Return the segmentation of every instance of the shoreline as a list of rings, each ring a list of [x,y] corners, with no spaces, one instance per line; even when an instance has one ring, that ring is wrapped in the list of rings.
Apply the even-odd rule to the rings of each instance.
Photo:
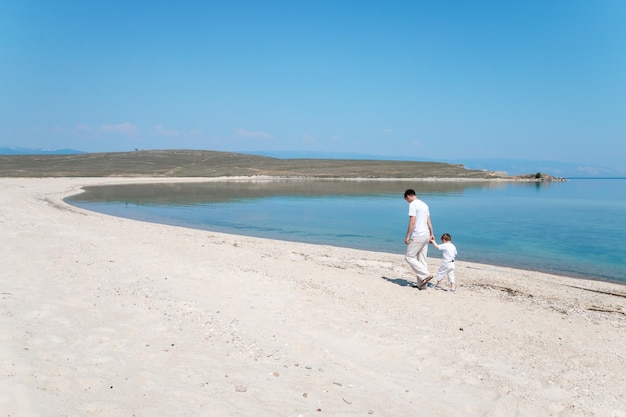
[[[507,415],[624,416],[626,384],[620,372],[626,364],[626,296],[623,285],[461,261],[457,267],[458,293],[409,288],[410,271],[402,255],[246,237],[130,220],[79,209],[62,201],[87,184],[208,181],[204,178],[2,178],[0,222],[6,254],[1,261],[3,357],[0,403],[10,416],[116,415],[336,415],[503,416]],[[428,258],[430,269],[435,272],[440,259]]]
[[[252,177],[229,177],[209,178],[205,180],[198,178],[181,178],[171,181],[167,178],[160,178],[156,180],[160,183],[190,183],[194,182],[221,183],[248,183],[253,184],[260,183],[264,184],[273,182],[285,184],[290,183],[340,183],[344,182],[353,183],[367,182],[376,184],[394,182],[411,183],[415,182],[472,183],[478,182],[483,183],[521,183],[536,182],[526,180],[514,181],[499,179],[486,180],[482,179],[455,178],[419,178],[411,180],[399,178],[333,178],[291,177],[287,178],[268,176],[254,176]],[[544,273],[610,283],[626,286],[626,281],[621,280],[619,275],[604,274],[597,271],[592,276],[589,271],[569,269],[564,267],[571,265],[552,265],[552,267],[542,265],[508,262],[497,259],[487,259],[476,257],[468,258],[466,253],[464,260],[476,263]],[[392,249],[375,245],[356,245],[344,246],[348,248],[383,252],[397,254],[397,248]],[[317,242],[302,240],[287,240],[288,241],[298,242],[321,245],[329,245],[342,247],[342,243],[326,243],[322,241]],[[224,233],[232,233],[227,230],[213,229],[204,225],[200,226],[191,224],[187,227]],[[156,182],[149,178],[140,178],[136,183]],[[251,236],[255,235],[232,231],[234,235]],[[131,178],[122,179],[124,184],[133,183]],[[281,237],[264,237],[270,239],[281,239]],[[269,193],[261,196],[273,195]],[[120,184],[119,181],[112,184]],[[131,196],[127,191],[126,195]],[[434,259],[438,259],[435,255]]]

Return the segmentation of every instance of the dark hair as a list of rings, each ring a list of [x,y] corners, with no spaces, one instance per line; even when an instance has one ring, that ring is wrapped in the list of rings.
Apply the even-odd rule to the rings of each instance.
[[[441,240],[444,241],[444,240],[448,241],[452,241],[451,235],[447,233],[445,233],[441,236]]]
[[[407,189],[404,193],[404,198],[406,198],[408,196],[412,196],[416,195],[414,190],[412,189]]]

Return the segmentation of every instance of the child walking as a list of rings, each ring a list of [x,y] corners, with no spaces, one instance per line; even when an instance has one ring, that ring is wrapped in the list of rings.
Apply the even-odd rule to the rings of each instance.
[[[442,262],[435,277],[435,289],[445,290],[439,284],[443,278],[447,276],[448,281],[450,285],[450,290],[455,293],[456,289],[455,276],[454,272],[455,270],[455,258],[457,254],[457,250],[452,241],[451,235],[445,232],[441,237],[442,244],[438,244],[433,237],[430,241],[434,247],[442,251]]]

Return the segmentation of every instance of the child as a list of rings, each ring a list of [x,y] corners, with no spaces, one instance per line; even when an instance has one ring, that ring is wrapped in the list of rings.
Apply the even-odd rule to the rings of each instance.
[[[457,250],[455,246],[451,241],[451,235],[445,232],[441,237],[442,244],[438,245],[433,237],[430,241],[435,247],[443,252],[442,262],[435,278],[435,289],[444,290],[439,284],[444,277],[447,276],[452,293],[456,291],[455,277],[454,273],[455,269],[455,258],[457,254]]]

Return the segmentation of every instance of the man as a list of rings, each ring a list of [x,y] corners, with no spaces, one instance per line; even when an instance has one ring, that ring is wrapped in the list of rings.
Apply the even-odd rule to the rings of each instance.
[[[414,190],[408,188],[404,194],[404,198],[409,204],[409,222],[405,242],[407,249],[405,259],[417,276],[416,283],[412,285],[421,290],[426,288],[426,284],[434,277],[428,272],[427,259],[427,255],[428,245],[431,239],[434,239],[434,235],[430,215],[429,208],[427,204],[417,198]]]

